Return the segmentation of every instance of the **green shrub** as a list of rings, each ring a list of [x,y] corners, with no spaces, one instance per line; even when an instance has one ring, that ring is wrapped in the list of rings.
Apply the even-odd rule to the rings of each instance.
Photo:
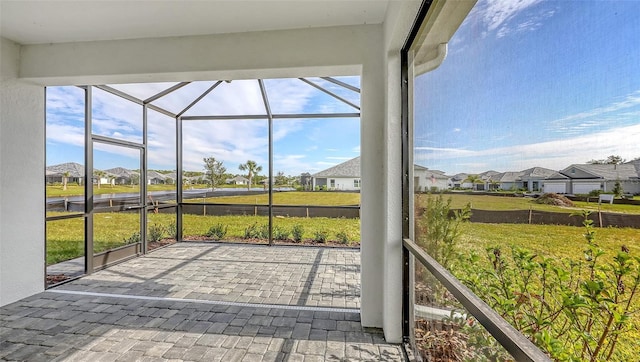
[[[430,195],[427,200],[427,206],[425,212],[425,217],[417,220],[417,226],[420,231],[419,236],[416,241],[421,246],[437,261],[446,268],[450,268],[453,261],[457,255],[457,247],[461,234],[459,227],[461,223],[469,220],[471,216],[471,206],[469,202],[463,209],[452,212],[451,207],[452,199],[444,200],[442,193],[436,197]]]
[[[640,287],[640,257],[630,255],[629,248],[623,245],[618,253],[609,259],[598,244],[592,220],[588,218],[590,211],[584,211],[579,214],[583,217],[585,248],[576,258],[559,260],[542,256],[526,248],[512,247],[511,254],[503,253],[499,246],[487,248],[485,259],[474,253],[456,267],[456,274],[480,297],[515,327],[521,331],[556,361],[592,361],[629,360],[632,356],[622,356],[616,350],[622,337],[635,328],[632,324],[632,316],[638,312],[638,294]]]
[[[295,224],[292,229],[291,233],[293,238],[295,242],[300,242],[303,240],[304,228],[301,224]]]
[[[290,233],[287,229],[277,226],[276,225],[273,229],[273,238],[276,240],[287,240],[289,237]]]
[[[163,239],[164,237],[165,232],[165,228],[162,226],[157,224],[153,224],[148,227],[148,241],[151,242],[157,242]]]
[[[247,239],[258,238],[259,236],[259,232],[257,224],[258,223],[254,223],[245,228],[243,238]]]
[[[322,231],[315,231],[313,241],[316,242],[321,243],[325,243],[327,240],[328,236],[328,232],[326,231],[320,230]]]
[[[261,239],[268,239],[269,237],[269,225],[267,224],[262,224],[258,229],[258,233],[257,237]]]
[[[167,232],[171,238],[176,239],[177,239],[177,227],[175,222],[171,222],[167,227]]]
[[[227,233],[228,227],[219,223],[210,227],[208,231],[207,231],[205,235],[215,240],[219,240],[223,239],[226,235]]]
[[[341,244],[348,244],[349,242],[349,235],[343,229],[336,234],[336,236],[338,240]]]
[[[141,241],[141,237],[140,232],[135,232],[128,238],[123,239],[124,243],[127,244],[133,244],[138,243]]]

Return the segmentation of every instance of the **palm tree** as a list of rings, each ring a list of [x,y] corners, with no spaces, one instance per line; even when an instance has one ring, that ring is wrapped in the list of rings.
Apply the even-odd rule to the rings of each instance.
[[[66,191],[67,189],[68,178],[70,177],[70,173],[71,172],[67,171],[63,173],[63,179],[62,177],[63,187],[63,191]]]
[[[99,170],[94,170],[93,174],[97,179],[97,184],[99,190],[101,185],[101,180],[106,174],[106,172]]]
[[[481,184],[484,183],[483,181],[478,175],[472,174],[473,175],[468,175],[466,179],[462,182],[468,182],[472,183],[472,188],[474,191],[477,190],[477,184]]]
[[[259,172],[262,171],[262,167],[257,165],[256,161],[249,160],[244,164],[240,164],[238,168],[242,171],[248,171],[248,176],[247,178],[249,179],[248,190],[251,188],[252,182],[253,177]]]

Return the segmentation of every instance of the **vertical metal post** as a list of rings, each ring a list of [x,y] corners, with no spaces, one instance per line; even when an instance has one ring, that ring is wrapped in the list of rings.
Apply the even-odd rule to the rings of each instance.
[[[183,172],[182,167],[183,160],[182,145],[182,117],[176,117],[176,180],[175,184],[176,188],[176,199],[177,203],[176,214],[176,241],[181,241],[183,237],[182,232],[183,227],[182,208],[183,197],[182,182],[182,176]]]
[[[268,220],[269,236],[269,245],[273,245],[273,118],[263,80],[258,78],[258,81],[268,118],[268,143],[269,147],[268,152],[269,163],[268,172],[268,212],[269,216]]]
[[[92,178],[94,165],[93,164],[93,151],[92,128],[92,85],[85,88],[85,176],[85,198],[84,203],[85,207],[84,211],[85,215],[85,274],[91,274],[93,271],[93,209],[93,183]]]
[[[141,148],[140,168],[139,179],[141,208],[140,221],[142,249],[142,254],[146,254],[148,250],[148,234],[147,230],[148,214],[146,205],[147,205],[147,165],[148,160],[147,157],[148,129],[147,125],[148,107],[146,103],[143,106],[142,120],[143,140],[143,148]]]
[[[409,238],[410,230],[410,219],[409,199],[410,195],[409,184],[409,144],[408,139],[409,135],[408,128],[409,123],[408,116],[408,65],[407,52],[403,51],[401,55],[401,104],[402,108],[401,112],[402,151],[402,221],[403,219],[402,234],[403,238]],[[409,342],[410,330],[410,312],[411,305],[410,294],[410,253],[403,245],[403,309],[403,338],[405,343]]]
[[[44,211],[44,218],[45,222],[44,233],[44,256],[43,260],[44,266],[44,284],[43,288],[47,290],[47,252],[48,254],[47,231],[48,226],[47,217],[47,186],[46,188],[47,181],[45,175],[44,200],[45,200]],[[46,133],[47,129],[47,92],[48,88],[44,86],[44,122],[45,128],[43,141],[45,146],[45,174],[46,176],[46,143],[47,137]],[[65,202],[65,212],[67,209],[66,200]]]

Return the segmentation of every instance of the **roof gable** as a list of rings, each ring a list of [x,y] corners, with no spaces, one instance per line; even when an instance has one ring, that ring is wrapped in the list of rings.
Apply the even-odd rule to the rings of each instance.
[[[634,165],[628,163],[626,164],[574,164],[561,171],[561,173],[573,179],[581,179],[592,178],[610,180],[621,180],[638,179],[638,171]]]
[[[312,175],[312,176],[316,178],[335,177],[350,177],[359,178],[361,174],[360,171],[360,156],[357,157],[339,164],[330,168],[324,170]]]

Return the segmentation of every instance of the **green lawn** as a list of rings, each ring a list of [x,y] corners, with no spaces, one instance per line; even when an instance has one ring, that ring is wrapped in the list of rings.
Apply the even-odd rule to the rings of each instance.
[[[581,258],[586,245],[583,227],[552,225],[502,224],[464,223],[462,227],[461,250],[474,250],[483,252],[486,247],[499,245],[507,247],[513,245],[530,249],[538,253],[559,258]],[[640,230],[629,228],[595,228],[597,243],[605,250],[607,257],[613,257],[620,249],[622,245],[627,245],[632,255],[640,255]]]
[[[67,185],[67,190],[63,190],[61,185],[46,186],[46,196],[49,197],[78,196],[84,195],[84,186],[73,185]],[[107,185],[103,185],[99,188],[94,184],[93,189],[94,194],[128,193],[135,193],[140,191],[139,185],[117,185],[113,186]],[[168,191],[175,190],[175,185],[148,185],[147,187],[148,191]],[[205,184],[201,186],[205,189]]]
[[[84,229],[83,218],[75,218],[47,222],[47,264],[49,265],[78,257],[84,254]],[[139,215],[135,213],[95,213],[94,218],[94,252],[97,253],[127,244],[129,240],[139,228]],[[313,239],[316,232],[324,231],[328,233],[328,240],[333,241],[338,240],[337,233],[342,232],[346,234],[351,242],[360,242],[360,219],[329,218],[276,217],[274,221],[274,226],[288,231],[296,224],[302,225],[304,229],[303,239]],[[245,229],[251,225],[255,224],[259,226],[268,224],[268,218],[264,216],[214,216],[184,215],[183,220],[184,225],[183,233],[184,237],[205,235],[211,226],[221,224],[227,227],[227,238],[240,238],[244,236]],[[165,238],[170,236],[167,230],[171,224],[175,224],[175,214],[148,214],[148,223],[149,229],[156,226],[163,230]],[[58,212],[52,214],[61,215],[64,213]]]
[[[273,192],[273,201],[274,205],[308,205],[331,206],[360,205],[360,193],[330,192],[321,191],[311,192],[285,191],[287,192]],[[251,195],[227,196],[213,197],[204,199],[193,199],[185,200],[185,202],[202,202],[222,204],[253,204],[263,205],[268,204],[268,194],[261,194],[257,195]]]
[[[542,211],[561,212],[571,213],[583,208],[597,211],[599,206],[597,202],[574,202],[576,208],[568,208],[549,205],[545,205],[537,204],[534,198],[485,195],[477,195],[457,194],[454,193],[442,195],[446,199],[451,198],[452,202],[451,206],[455,209],[464,207],[467,203],[471,203],[472,208],[484,210],[528,210],[530,209]],[[626,213],[640,214],[640,205],[613,204],[601,204],[602,211]],[[416,204],[423,204],[430,195],[424,194],[416,194]],[[431,195],[431,197],[436,197],[436,195]]]

